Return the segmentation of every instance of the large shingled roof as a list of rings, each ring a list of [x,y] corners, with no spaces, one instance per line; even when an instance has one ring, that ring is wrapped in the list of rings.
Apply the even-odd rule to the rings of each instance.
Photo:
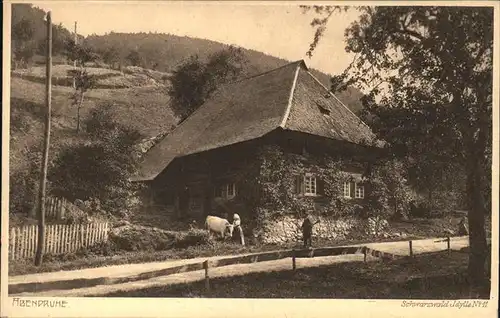
[[[176,158],[258,138],[278,128],[299,131],[358,144],[364,140],[373,141],[375,137],[370,129],[323,85],[311,75],[304,61],[298,61],[259,75],[223,86],[206,102],[175,129],[161,140],[146,153],[137,173],[132,179],[136,181],[152,180],[159,174]],[[325,116],[325,108],[329,115]]]

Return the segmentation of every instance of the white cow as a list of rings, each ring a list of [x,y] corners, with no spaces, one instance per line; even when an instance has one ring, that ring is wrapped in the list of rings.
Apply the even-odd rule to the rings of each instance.
[[[229,238],[231,238],[233,234],[233,228],[234,228],[232,224],[230,224],[228,220],[215,216],[210,216],[210,215],[206,217],[205,226],[210,234],[212,232],[220,234],[223,239],[227,236],[225,235],[228,234]]]

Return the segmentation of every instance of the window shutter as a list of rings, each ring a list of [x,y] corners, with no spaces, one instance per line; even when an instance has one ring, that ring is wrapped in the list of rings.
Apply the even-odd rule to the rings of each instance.
[[[295,193],[298,194],[302,194],[303,192],[304,184],[304,180],[302,176],[298,175],[296,175],[295,178]]]
[[[324,181],[322,179],[318,178],[316,180],[317,190],[317,194],[322,195],[324,195],[325,194],[324,189]]]
[[[351,180],[350,185],[350,190],[351,198],[355,198],[355,182],[352,182]]]

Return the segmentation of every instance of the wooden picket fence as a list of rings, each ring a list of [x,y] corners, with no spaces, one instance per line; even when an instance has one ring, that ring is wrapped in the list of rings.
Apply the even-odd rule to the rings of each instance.
[[[72,224],[58,224],[46,225],[45,234],[45,254],[55,254],[53,255],[74,252],[83,247],[88,247],[100,242],[107,242],[109,229],[107,221],[102,223]],[[30,225],[21,227],[11,228],[9,235],[9,258],[13,260],[19,259],[34,258],[38,240],[38,225]]]
[[[45,205],[45,214],[47,218],[51,218],[59,220],[62,220],[65,216],[65,211],[68,204],[70,202],[63,198],[51,197],[47,197],[47,199]]]
[[[59,221],[65,219],[68,212],[72,211],[80,213],[78,214],[84,213],[80,208],[66,199],[62,197],[47,196],[45,203],[45,215],[47,219],[52,220],[57,220]],[[37,204],[34,204],[30,213],[30,217],[36,218],[38,206]]]

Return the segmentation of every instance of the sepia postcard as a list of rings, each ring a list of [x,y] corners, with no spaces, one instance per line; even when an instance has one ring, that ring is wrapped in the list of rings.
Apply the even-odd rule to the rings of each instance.
[[[6,1],[3,5],[3,23],[1,317],[484,317],[496,317],[498,305],[499,4],[493,1],[382,2],[374,1],[31,1]]]

